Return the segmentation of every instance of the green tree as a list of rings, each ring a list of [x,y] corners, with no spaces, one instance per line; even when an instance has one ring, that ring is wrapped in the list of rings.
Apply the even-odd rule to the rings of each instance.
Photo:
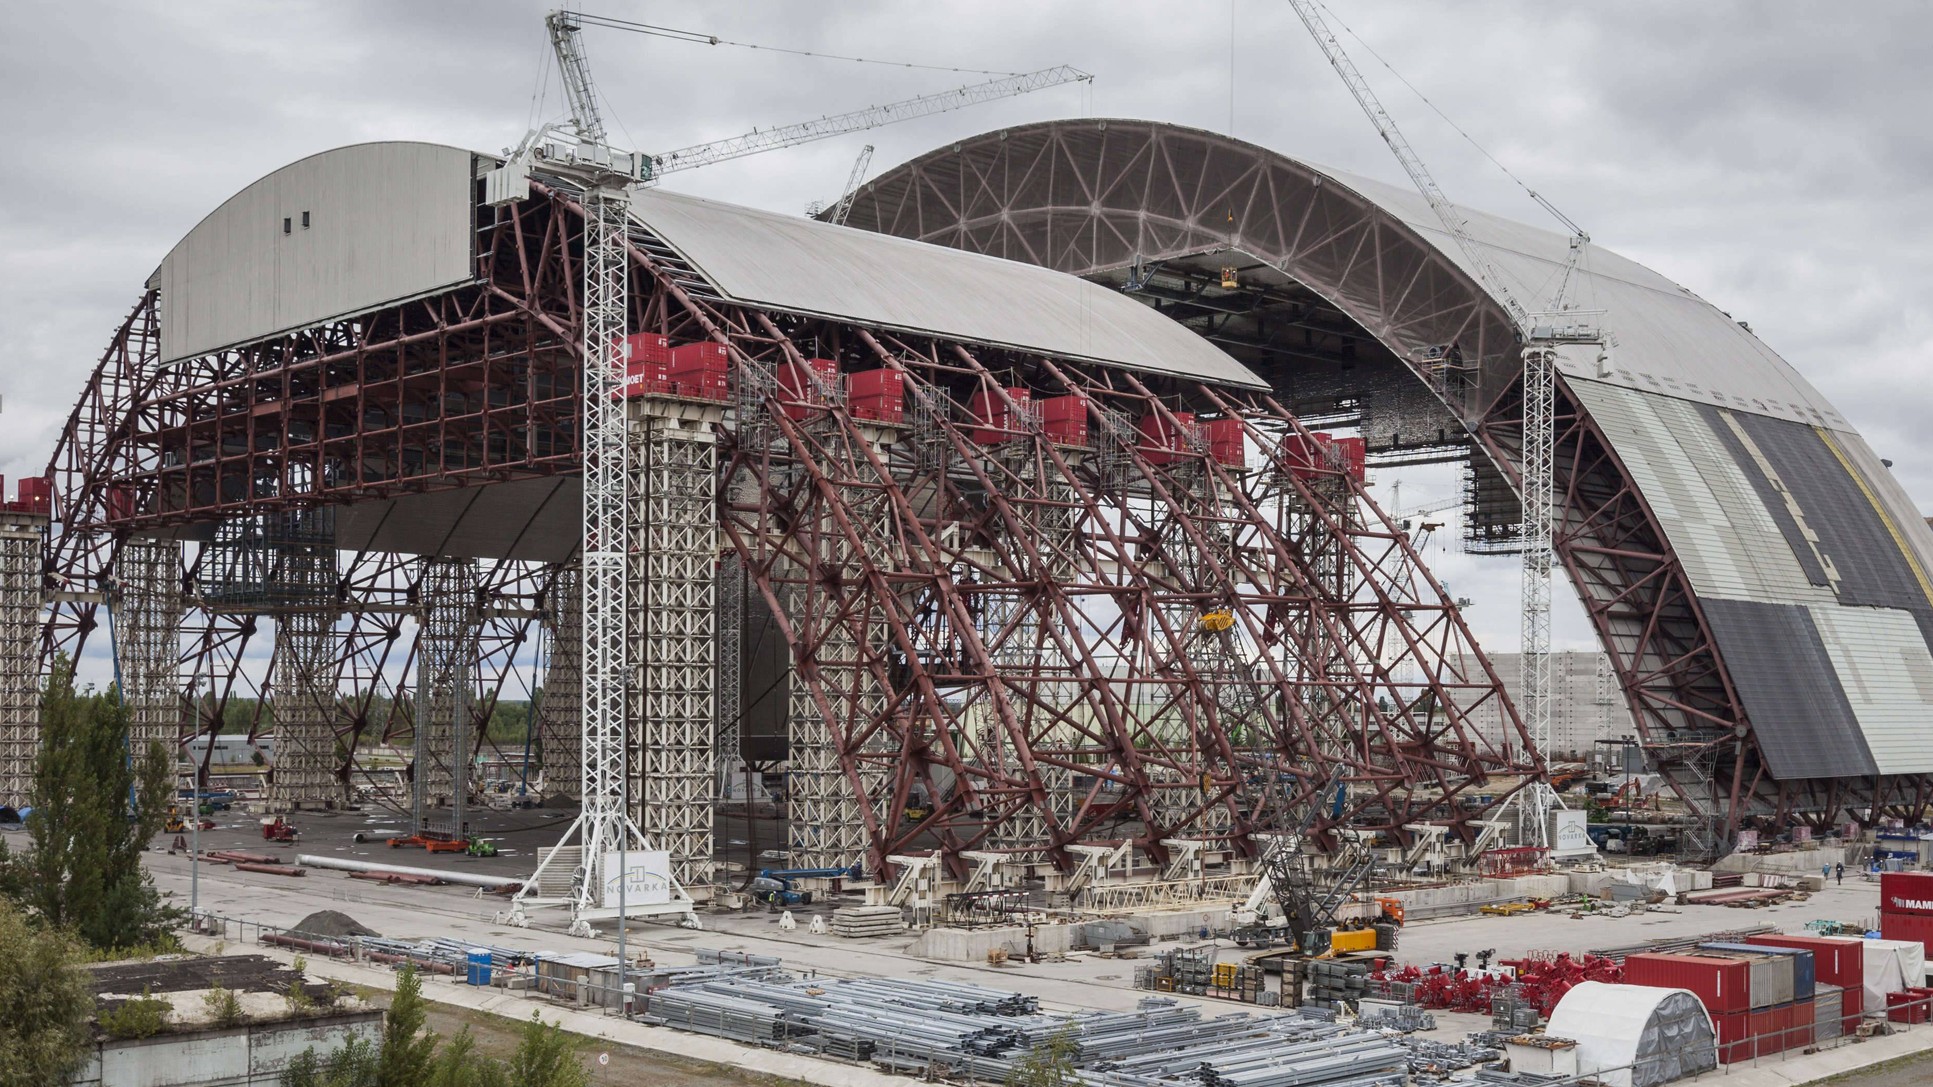
[[[538,1013],[533,1013],[531,1020],[525,1024],[519,1046],[510,1063],[510,1080],[522,1087],[589,1087],[589,1071],[579,1055],[581,1039],[564,1031],[560,1023],[545,1024]]]
[[[0,1087],[64,1087],[87,1060],[92,1040],[89,1021],[94,1011],[94,1001],[86,971],[79,964],[79,951],[67,938],[32,925],[16,911],[0,909]]]
[[[445,1045],[437,1056],[427,1087],[510,1087],[511,1081],[508,1070],[502,1062],[476,1052],[476,1044],[469,1027],[465,1026]]]
[[[142,852],[165,822],[173,791],[169,753],[158,743],[132,755],[127,750],[128,711],[118,692],[75,691],[71,663],[60,658],[42,696],[41,744],[30,794],[32,812],[27,822],[31,851],[17,858],[0,848],[0,866],[8,870],[0,884],[19,902],[53,926],[68,929],[97,949],[113,950],[167,942],[183,911],[165,906],[141,864]]]
[[[426,1015],[420,977],[413,966],[406,966],[399,972],[396,990],[384,1020],[384,1035],[378,1058],[377,1076],[380,1087],[417,1087],[429,1079],[438,1042],[436,1035],[425,1030]]]
[[[381,1087],[378,1072],[378,1056],[375,1048],[367,1041],[360,1038],[352,1038],[326,1058],[320,1057],[312,1047],[291,1061],[281,1077],[282,1087]]]
[[[1035,1046],[1013,1066],[1005,1081],[1006,1087],[1074,1087],[1079,1081],[1075,1062],[1079,1052],[1078,1035],[1069,1027],[1059,1031],[1040,1044]]]

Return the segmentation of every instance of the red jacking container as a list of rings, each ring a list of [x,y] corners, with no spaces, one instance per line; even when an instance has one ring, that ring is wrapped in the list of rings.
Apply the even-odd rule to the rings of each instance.
[[[105,513],[109,522],[131,518],[135,512],[135,502],[133,489],[125,484],[112,484],[107,487],[104,497]]]
[[[1350,478],[1359,483],[1366,479],[1366,440],[1360,437],[1335,438],[1332,448],[1338,466]]]
[[[656,334],[633,334],[618,341],[618,352],[624,375],[620,396],[626,400],[669,392],[669,350],[667,337]]]
[[[647,363],[668,364],[671,358],[671,350],[668,345],[668,336],[644,333],[626,336],[620,342],[622,360],[628,364],[643,364]]]
[[[991,390],[983,389],[975,393],[969,402],[969,413],[972,426],[969,435],[976,442],[982,444],[1000,444],[1023,436],[1024,429],[1020,413],[1028,411],[1031,401],[1031,393],[1026,388],[1010,388],[1003,389],[1005,397]]]
[[[1040,412],[1043,432],[1049,440],[1060,444],[1085,446],[1088,438],[1088,419],[1087,398],[1078,394],[1043,399],[1037,402]]]
[[[1879,916],[1880,933],[1884,939],[1918,943],[1933,951],[1933,916],[1910,913],[1882,911]],[[1886,900],[1882,891],[1882,901]]]
[[[703,341],[670,348],[668,366],[668,391],[671,395],[713,400],[728,399],[730,387],[730,356],[726,346],[712,341]]]
[[[1246,462],[1245,429],[1243,422],[1238,416],[1212,420],[1203,425],[1211,457],[1219,463],[1233,467],[1243,467]]]
[[[782,410],[787,417],[796,420],[804,419],[810,415],[814,406],[825,406],[826,400],[820,391],[821,387],[835,389],[838,379],[838,364],[833,359],[806,359],[804,365],[789,360],[779,366],[776,375],[780,399],[791,402],[783,405]]]
[[[904,373],[898,370],[884,368],[847,374],[846,383],[848,407],[853,417],[897,424],[904,418]]]
[[[1624,961],[1624,983],[1657,987],[1679,988],[1692,992],[1713,1016],[1747,1012],[1750,1008],[1750,964],[1744,960],[1681,954],[1641,953],[1627,956]]]
[[[1298,434],[1290,434],[1283,439],[1282,458],[1286,465],[1298,479],[1310,479],[1329,465],[1329,450],[1334,440],[1329,434],[1317,432],[1305,437]]]
[[[1857,990],[1863,988],[1863,968],[1864,954],[1863,941],[1851,938],[1796,935],[1753,935],[1750,940],[1755,945],[1811,951],[1813,955],[1816,982]]]
[[[1167,464],[1178,460],[1192,449],[1197,431],[1192,413],[1176,412],[1172,416],[1158,412],[1151,412],[1141,418],[1138,428],[1143,440],[1136,447],[1151,464]]]
[[[17,507],[24,512],[51,515],[53,487],[52,480],[44,477],[26,477],[18,481],[18,492]]]

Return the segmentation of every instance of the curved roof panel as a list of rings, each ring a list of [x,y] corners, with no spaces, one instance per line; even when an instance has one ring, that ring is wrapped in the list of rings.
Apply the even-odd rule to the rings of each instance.
[[[1259,377],[1206,341],[1113,290],[1038,266],[660,190],[642,190],[633,194],[633,214],[732,300],[911,332],[930,332],[978,343],[1118,364],[1133,369],[1250,388],[1267,387]]]

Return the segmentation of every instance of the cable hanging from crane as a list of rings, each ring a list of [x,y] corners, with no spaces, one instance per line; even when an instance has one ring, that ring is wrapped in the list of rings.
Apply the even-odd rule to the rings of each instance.
[[[1000,76],[1013,76],[1021,73],[1013,71],[989,70],[911,62],[894,61],[834,54],[725,39],[708,33],[664,27],[635,21],[585,13],[575,13],[576,19],[583,24],[630,31],[646,35],[703,45],[736,47],[797,56],[919,70]]]

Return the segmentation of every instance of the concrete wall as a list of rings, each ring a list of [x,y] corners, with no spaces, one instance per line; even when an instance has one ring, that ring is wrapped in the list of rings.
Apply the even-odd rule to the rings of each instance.
[[[976,929],[934,928],[922,933],[907,950],[911,956],[941,961],[984,961],[991,950],[1003,948],[1016,955],[1024,953],[1027,946],[1026,928],[1014,925]],[[1226,930],[1231,924],[1229,908],[1219,908],[1163,912],[1136,915],[1125,919],[1142,928],[1155,940],[1195,939],[1203,927],[1213,930]],[[1078,934],[1080,924],[1050,924],[1035,926],[1034,949],[1045,954],[1063,953],[1070,949]]]
[[[311,1047],[323,1055],[357,1036],[375,1043],[380,1041],[382,1012],[368,1011],[317,1020],[255,1024],[232,1028],[161,1034],[147,1039],[100,1041],[86,1069],[72,1082],[74,1087],[277,1087],[289,1062]]]

